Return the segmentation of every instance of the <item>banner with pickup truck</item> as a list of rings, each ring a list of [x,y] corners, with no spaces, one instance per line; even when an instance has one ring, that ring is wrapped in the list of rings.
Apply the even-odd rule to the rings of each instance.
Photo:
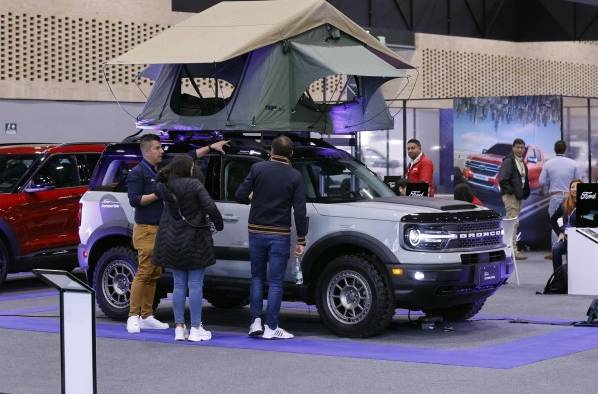
[[[547,249],[550,242],[550,229],[547,210],[549,198],[539,183],[540,174],[544,163],[554,155],[554,143],[561,138],[561,100],[559,96],[519,96],[515,97],[480,97],[455,99],[453,114],[454,159],[455,173],[459,171],[474,193],[485,206],[504,214],[505,210],[500,195],[498,176],[500,166],[504,158],[512,152],[512,141],[518,137],[524,140],[527,148],[524,157],[528,170],[531,194],[524,202],[520,217],[520,246],[536,249]]]

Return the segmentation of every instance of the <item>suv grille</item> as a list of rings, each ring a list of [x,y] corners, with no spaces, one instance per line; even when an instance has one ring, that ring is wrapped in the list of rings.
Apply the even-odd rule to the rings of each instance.
[[[476,173],[485,175],[493,177],[497,174],[499,170],[499,166],[492,164],[485,163],[473,161],[469,161],[468,165],[471,170]]]

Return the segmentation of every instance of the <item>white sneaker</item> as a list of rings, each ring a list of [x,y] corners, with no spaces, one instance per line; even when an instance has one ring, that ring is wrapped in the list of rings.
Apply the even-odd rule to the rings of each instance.
[[[290,339],[294,338],[294,335],[288,332],[280,327],[278,327],[274,330],[272,330],[267,324],[263,327],[265,327],[264,332],[262,336],[262,338],[267,339]]]
[[[146,318],[140,318],[139,321],[139,325],[141,329],[168,329],[169,325],[166,323],[161,322],[158,320],[152,315]]]
[[[253,323],[250,326],[248,335],[253,337],[254,336],[259,336],[263,334],[264,330],[263,330],[261,318],[257,317],[259,318],[254,319]]]
[[[189,331],[187,330],[186,326],[182,325],[184,326],[176,326],[175,329],[175,341],[182,341],[187,339],[189,335]]]
[[[127,320],[127,324],[126,326],[127,332],[133,334],[140,333],[141,330],[140,325],[140,316],[129,316]]]
[[[210,331],[204,329],[202,325],[198,326],[200,327],[191,327],[189,335],[187,339],[190,341],[196,342],[203,341],[207,341],[211,339],[212,335]]]

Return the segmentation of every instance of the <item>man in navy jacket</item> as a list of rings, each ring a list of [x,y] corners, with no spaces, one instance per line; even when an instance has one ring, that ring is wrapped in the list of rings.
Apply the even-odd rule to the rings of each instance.
[[[161,267],[153,264],[152,259],[155,240],[164,203],[155,195],[157,168],[163,159],[164,153],[159,136],[152,134],[145,134],[140,139],[140,147],[143,158],[141,162],[131,170],[127,177],[127,185],[129,202],[135,209],[135,224],[133,228],[133,245],[138,253],[138,268],[131,286],[130,305],[129,317],[127,321],[127,332],[132,333],[139,333],[141,329],[167,329],[169,324],[158,321],[153,315],[153,303],[155,295],[156,284],[162,273]],[[223,148],[229,141],[220,141],[213,144],[188,152],[194,159],[205,155],[212,151],[223,152]]]
[[[297,234],[297,244],[294,251],[296,255],[303,255],[308,227],[303,176],[289,163],[293,150],[293,143],[287,136],[279,136],[273,140],[271,150],[271,160],[254,164],[245,180],[238,188],[235,196],[238,202],[247,204],[251,202],[248,227],[251,262],[250,313],[251,317],[249,336],[261,335],[266,339],[290,339],[294,336],[278,326],[278,317],[282,300],[284,275],[290,255],[291,209],[293,209]],[[267,262],[269,289],[265,327],[262,328],[261,316],[263,305],[263,285],[266,279],[266,266]]]

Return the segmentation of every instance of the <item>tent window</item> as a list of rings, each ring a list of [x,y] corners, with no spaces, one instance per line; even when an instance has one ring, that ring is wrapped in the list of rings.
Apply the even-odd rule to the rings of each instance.
[[[304,97],[316,104],[338,104],[354,102],[358,94],[358,88],[356,80],[353,76],[341,75],[331,75],[312,82],[304,93]]]
[[[207,116],[215,114],[224,109],[234,92],[235,86],[229,82],[222,79],[214,78],[202,78],[200,77],[190,78],[183,72],[179,80],[177,89],[174,91],[179,94],[173,94],[171,100],[171,105],[174,112],[183,116]]]

